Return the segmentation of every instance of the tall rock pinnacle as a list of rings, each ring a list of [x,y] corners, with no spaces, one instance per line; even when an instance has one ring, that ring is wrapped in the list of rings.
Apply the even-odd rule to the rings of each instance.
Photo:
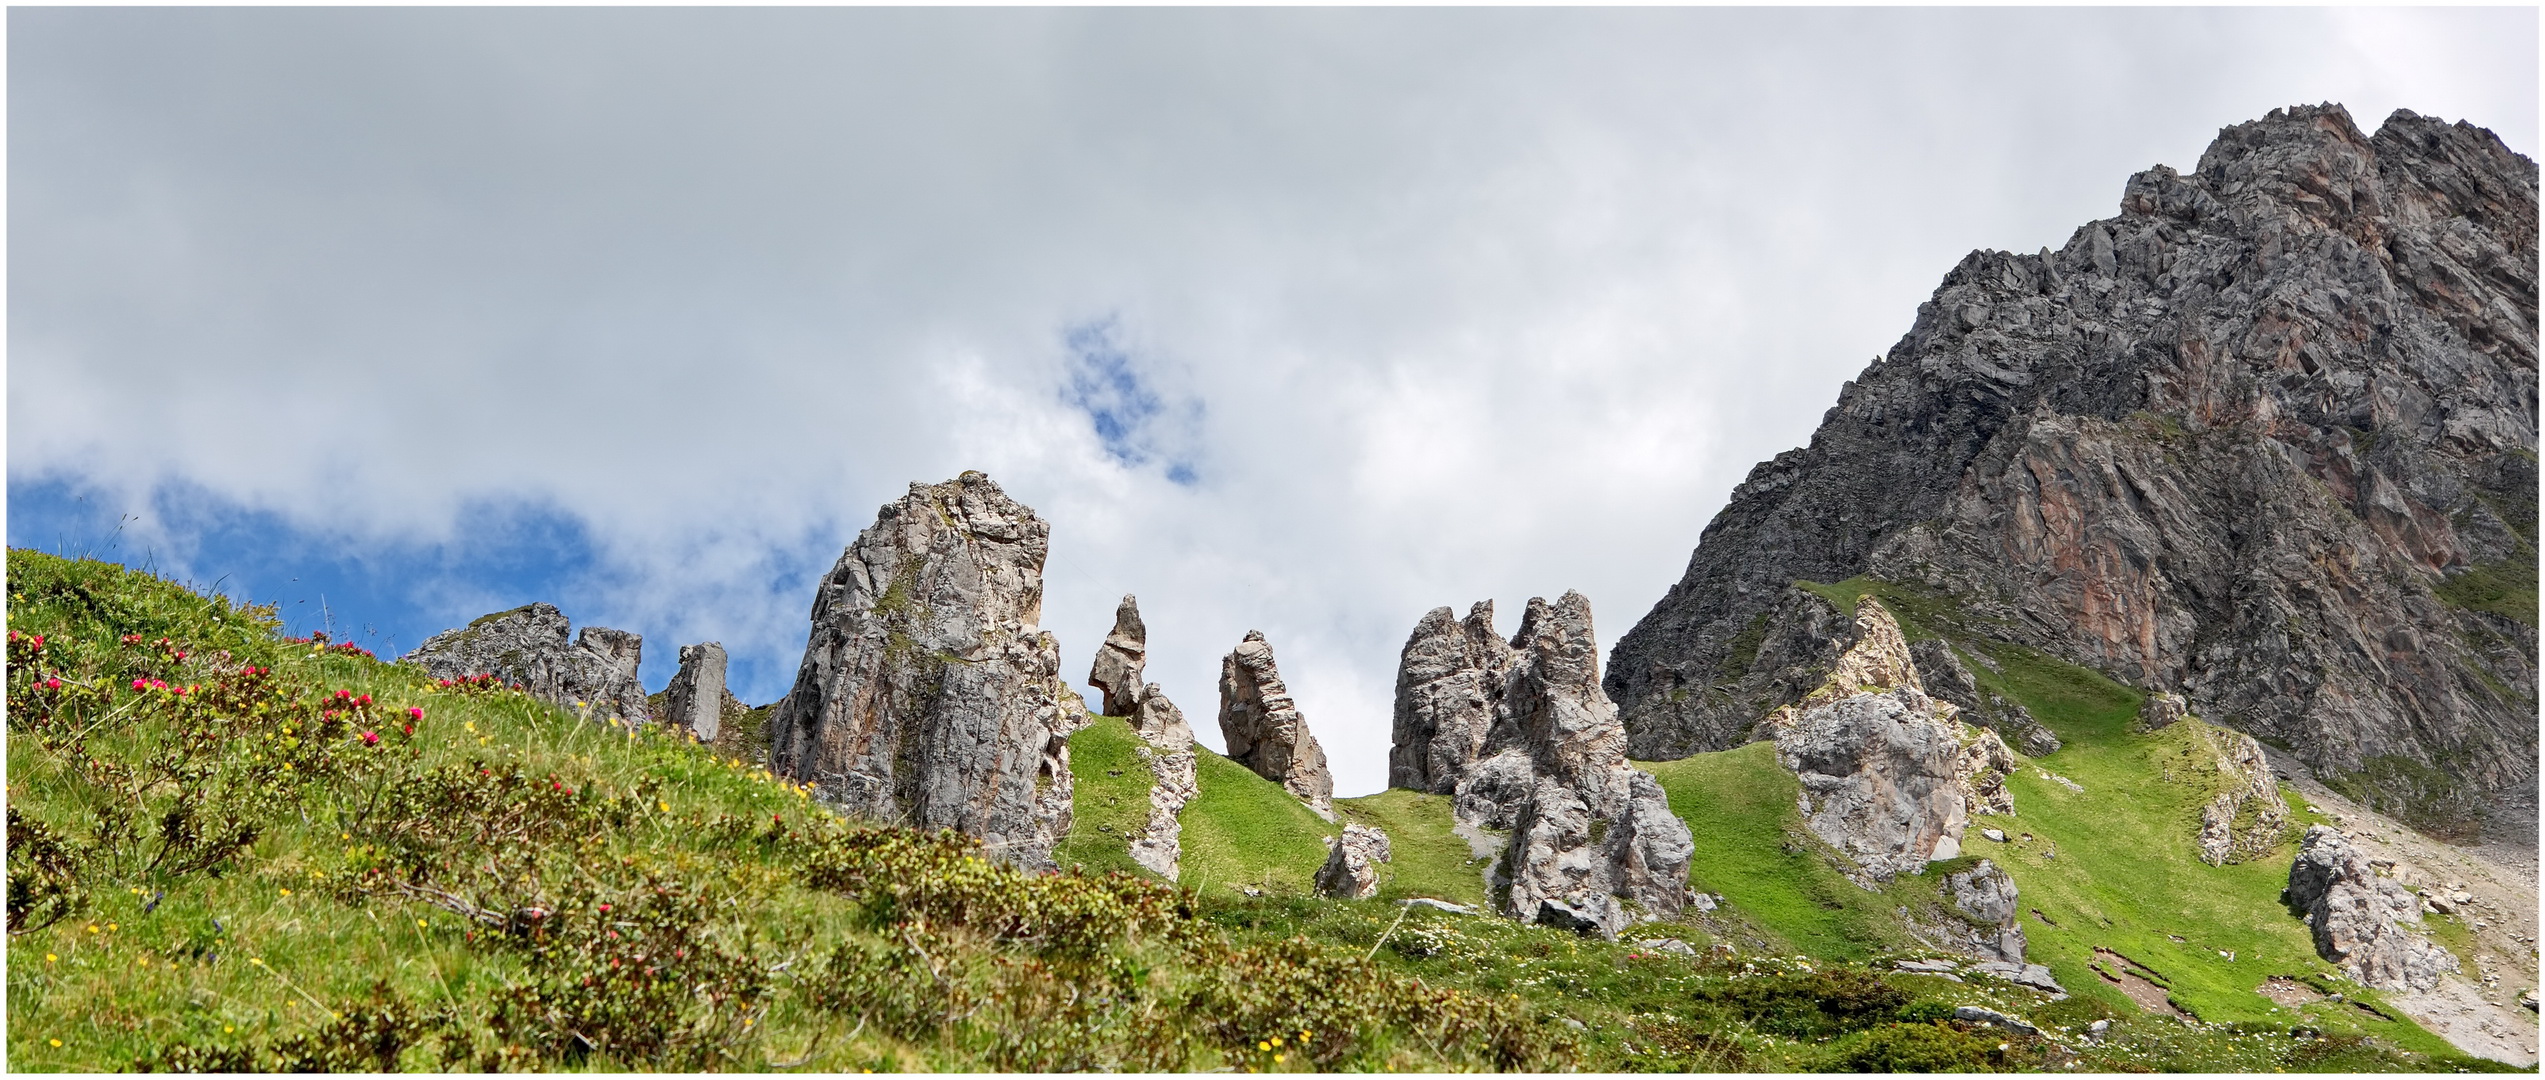
[[[1323,817],[1332,821],[1332,781],[1324,753],[1306,725],[1279,674],[1271,646],[1259,631],[1251,631],[1222,662],[1219,723],[1230,757],[1265,778],[1279,783]]]
[[[771,757],[775,772],[814,784],[819,797],[855,815],[924,828],[951,828],[979,837],[992,853],[1024,866],[1048,866],[1051,849],[1070,827],[1072,785],[1066,737],[1084,722],[1083,706],[1061,678],[1057,642],[1037,629],[1049,525],[979,472],[936,485],[912,484],[906,497],[883,507],[820,584],[811,611],[812,632],[794,688],[773,712]]]
[[[1160,686],[1144,682],[1146,632],[1134,596],[1126,594],[1118,606],[1115,625],[1098,652],[1088,680],[1104,694],[1105,715],[1128,718],[1144,743],[1138,751],[1151,767],[1150,819],[1140,831],[1127,839],[1133,861],[1173,882],[1180,874],[1180,810],[1198,794],[1197,759],[1191,727]]]

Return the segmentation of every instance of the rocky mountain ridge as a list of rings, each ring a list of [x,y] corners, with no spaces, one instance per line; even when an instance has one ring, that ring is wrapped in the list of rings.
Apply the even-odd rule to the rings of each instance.
[[[1842,391],[1809,445],[1757,466],[1702,536],[1684,577],[1613,649],[1605,686],[1622,707],[1635,756],[1661,760],[1740,744],[1778,693],[1761,637],[1793,582],[1872,578],[1930,589],[1974,626],[2152,690],[2179,692],[2197,712],[2283,743],[2330,775],[2401,761],[2498,790],[2536,777],[2537,168],[2485,130],[2398,111],[2371,137],[2330,106],[2288,109],[2224,130],[2189,174],[2158,166],[2128,180],[2119,216],[2082,226],[2058,252],[1974,252],[1947,276],[1906,337]]]

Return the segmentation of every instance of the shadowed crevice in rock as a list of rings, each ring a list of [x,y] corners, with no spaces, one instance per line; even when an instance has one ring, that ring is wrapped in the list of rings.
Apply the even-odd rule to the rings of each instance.
[[[569,642],[569,622],[559,609],[544,602],[483,616],[466,626],[436,634],[400,660],[439,680],[491,674],[507,683],[520,683],[531,696],[565,707],[588,719],[646,722],[653,718],[639,674],[642,644],[639,634],[588,625]]]
[[[1066,736],[1084,723],[1083,704],[1059,676],[1058,644],[1038,626],[1049,525],[977,471],[937,485],[912,484],[906,497],[885,506],[822,580],[813,602],[809,642],[794,688],[773,710],[771,759],[775,772],[814,784],[818,797],[852,815],[927,829],[951,828],[980,838],[989,852],[1023,866],[1049,866],[1051,849],[1069,830],[1072,787]]]
[[[1230,757],[1266,779],[1279,783],[1323,818],[1333,820],[1331,776],[1323,750],[1310,731],[1281,679],[1271,646],[1260,632],[1250,630],[1242,642],[1223,659],[1218,720]]]

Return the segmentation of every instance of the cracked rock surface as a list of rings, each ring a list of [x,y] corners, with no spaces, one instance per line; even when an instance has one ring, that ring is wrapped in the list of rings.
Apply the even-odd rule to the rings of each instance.
[[[1280,784],[1322,817],[1333,821],[1331,774],[1321,747],[1312,735],[1281,678],[1271,647],[1261,632],[1252,630],[1223,660],[1218,721],[1231,758],[1265,778]]]
[[[775,708],[771,723],[773,771],[814,784],[818,797],[852,815],[927,829],[952,828],[980,838],[991,854],[1031,868],[1051,865],[1050,851],[1070,827],[1072,785],[1066,736],[1084,723],[1083,704],[1061,679],[1057,642],[1038,627],[1049,525],[979,472],[935,485],[912,484],[906,497],[884,506],[818,585],[806,653],[793,689]]]
[[[508,683],[519,683],[533,696],[573,710],[590,720],[618,719],[640,723],[653,719],[638,671],[641,655],[641,637],[635,633],[588,625],[570,641],[568,619],[559,609],[544,602],[479,617],[468,626],[435,634],[399,661],[422,668],[431,677],[440,679],[492,674]]]
[[[2438,987],[2444,976],[2457,972],[2461,963],[2444,948],[2414,932],[2421,924],[2420,901],[2404,884],[2379,874],[2369,858],[2332,827],[2317,824],[2306,831],[2291,870],[2287,896],[2291,905],[2306,913],[2318,954],[2366,985],[2379,989],[2425,991]]]

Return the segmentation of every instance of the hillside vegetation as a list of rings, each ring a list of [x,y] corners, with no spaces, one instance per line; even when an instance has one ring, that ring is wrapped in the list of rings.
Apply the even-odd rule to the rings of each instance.
[[[1120,836],[1146,820],[1146,771],[1128,726],[1100,720],[1072,743],[1080,812],[1063,854],[1089,870],[1033,876],[985,859],[967,839],[842,820],[727,750],[597,724],[498,686],[441,685],[352,648],[280,638],[269,615],[110,564],[9,552],[8,1055],[16,1070],[557,1069],[623,1070],[1204,1069],[2435,1069],[2471,1067],[2410,1025],[2333,1007],[2283,1016],[2238,1000],[2267,971],[2317,976],[2294,918],[2252,906],[2275,890],[2272,860],[2212,872],[2171,851],[2088,853],[2116,814],[2139,814],[2151,837],[2190,804],[2152,799],[2144,769],[2164,743],[2115,728],[2099,751],[2083,721],[2024,696],[2072,745],[2044,763],[2086,786],[2066,803],[2037,782],[2019,790],[2020,825],[2056,858],[2003,857],[2033,903],[2074,933],[2036,928],[2036,947],[2077,995],[2061,1002],[1979,977],[1964,985],[1866,968],[1904,944],[1865,899],[1822,888],[1773,764],[1754,747],[1653,768],[1701,838],[1697,883],[1728,898],[1713,917],[1643,928],[1617,943],[1390,902],[1408,894],[1480,903],[1482,866],[1449,830],[1446,799],[1403,791],[1338,801],[1339,817],[1388,827],[1397,853],[1376,900],[1334,903],[1305,895],[1333,827],[1232,761],[1202,754],[1200,797],[1185,811],[1185,881],[1157,882],[1129,867]],[[2085,951],[2101,944],[2150,966],[2199,1022],[2154,1015],[2095,987]],[[2042,1023],[2047,1039],[1949,1019],[1955,1005],[1983,1005]],[[2116,1019],[2110,1039],[2091,1044],[2074,1033],[2096,1018]],[[2240,957],[2202,968],[2195,954],[2214,945]]]

